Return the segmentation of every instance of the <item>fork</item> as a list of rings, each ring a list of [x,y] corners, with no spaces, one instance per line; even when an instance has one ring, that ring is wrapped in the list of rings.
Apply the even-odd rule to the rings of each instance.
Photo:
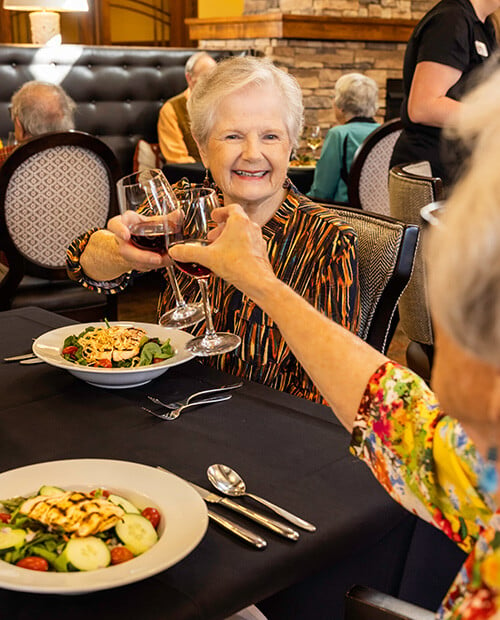
[[[148,396],[148,399],[154,403],[168,409],[174,410],[184,405],[189,404],[197,397],[220,392],[228,390],[236,389],[242,386],[244,382],[239,382],[234,384],[226,385],[198,392],[191,395],[183,400],[169,403],[165,403],[159,399],[152,396]]]
[[[145,407],[140,407],[142,409],[150,414],[163,420],[169,420],[169,421],[177,419],[184,410],[188,408],[206,404],[212,404],[216,402],[220,402],[228,400],[232,398],[232,394],[228,394],[230,395],[221,396],[199,401],[183,404],[177,408],[169,411],[165,413],[161,413],[155,412]]]

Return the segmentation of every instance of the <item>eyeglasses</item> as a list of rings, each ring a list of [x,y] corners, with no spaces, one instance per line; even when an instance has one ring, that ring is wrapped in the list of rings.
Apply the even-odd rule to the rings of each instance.
[[[437,226],[440,224],[440,217],[444,213],[446,206],[444,201],[436,201],[438,202],[433,202],[423,207],[420,211],[421,218],[423,219],[424,225],[428,225]]]

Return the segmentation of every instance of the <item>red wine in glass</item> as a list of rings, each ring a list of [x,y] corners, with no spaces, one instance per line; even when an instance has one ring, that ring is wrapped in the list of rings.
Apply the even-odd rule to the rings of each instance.
[[[185,262],[175,261],[176,266],[182,271],[187,274],[197,279],[202,278],[207,278],[211,275],[211,271],[207,268],[197,263],[189,262]],[[185,240],[178,242],[172,243],[170,247],[181,244],[187,244],[203,246],[208,245],[208,241],[202,240],[191,239],[189,240]]]
[[[168,242],[167,244],[168,231],[166,230],[165,223],[161,221],[152,219],[140,222],[135,224],[130,227],[131,241],[138,248],[156,252],[162,255],[166,254]]]

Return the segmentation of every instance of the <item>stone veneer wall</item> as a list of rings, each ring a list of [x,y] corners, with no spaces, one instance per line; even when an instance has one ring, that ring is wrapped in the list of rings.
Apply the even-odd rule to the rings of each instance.
[[[335,81],[344,73],[355,71],[361,72],[373,78],[379,86],[380,106],[376,120],[383,121],[385,113],[386,83],[388,78],[401,78],[403,59],[406,43],[391,43],[287,39],[264,38],[259,39],[205,40],[199,42],[200,47],[206,49],[226,48],[236,50],[251,48],[257,50],[294,75],[300,83],[304,96],[306,124],[320,124],[323,133],[336,122],[332,106]],[[419,19],[435,2],[430,0],[245,0],[245,14],[276,12],[346,17],[410,18]]]

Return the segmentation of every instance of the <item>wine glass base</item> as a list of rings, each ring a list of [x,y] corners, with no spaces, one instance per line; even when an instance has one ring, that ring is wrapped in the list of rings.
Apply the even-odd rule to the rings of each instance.
[[[235,349],[241,344],[241,340],[237,335],[226,332],[218,332],[214,334],[196,337],[189,341],[185,346],[186,350],[197,356],[205,357],[227,353]]]
[[[200,304],[187,304],[182,307],[177,307],[163,314],[159,320],[159,324],[166,327],[178,328],[180,329],[195,325],[205,319],[203,304],[199,303]]]

